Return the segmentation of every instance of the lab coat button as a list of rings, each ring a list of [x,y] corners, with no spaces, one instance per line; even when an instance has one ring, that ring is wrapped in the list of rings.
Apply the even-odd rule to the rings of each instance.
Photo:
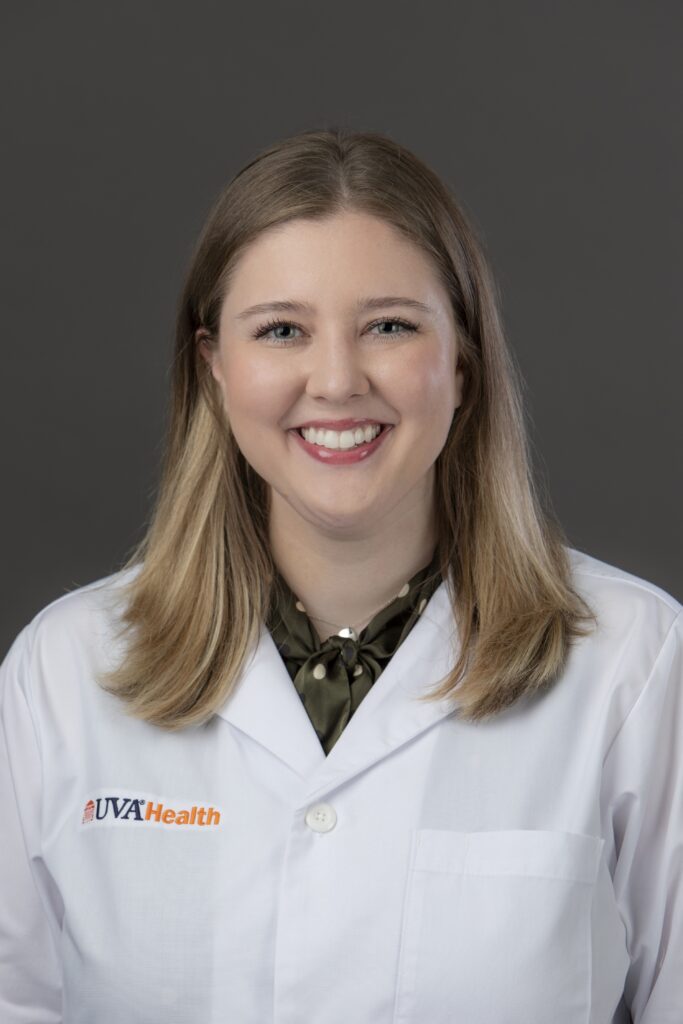
[[[308,810],[305,817],[306,824],[313,830],[317,832],[326,832],[334,828],[337,820],[337,816],[333,807],[325,803],[322,803],[311,806]]]

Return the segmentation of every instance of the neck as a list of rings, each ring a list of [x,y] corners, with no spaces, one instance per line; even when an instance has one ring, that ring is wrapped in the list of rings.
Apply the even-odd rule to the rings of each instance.
[[[269,528],[271,551],[279,571],[303,605],[321,642],[346,625],[360,632],[378,612],[392,601],[406,582],[430,561],[436,544],[436,535],[431,511],[415,506],[389,524],[379,524],[377,530],[360,532],[341,538],[322,533],[296,513],[278,497],[271,505]]]

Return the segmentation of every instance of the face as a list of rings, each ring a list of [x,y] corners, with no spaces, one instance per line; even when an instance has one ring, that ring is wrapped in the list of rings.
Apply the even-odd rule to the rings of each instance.
[[[292,528],[302,521],[332,536],[371,536],[423,504],[426,514],[431,510],[434,464],[444,445],[455,410],[462,401],[462,370],[457,370],[458,342],[450,300],[426,254],[384,221],[365,214],[345,212],[321,221],[298,219],[263,233],[241,256],[222,306],[217,347],[199,346],[221,391],[225,410],[236,441],[248,462],[271,488],[271,516],[279,510]],[[388,425],[376,443],[351,456],[305,444],[294,428],[313,421],[340,421],[350,419]],[[249,306],[286,302],[290,307],[249,312]],[[337,435],[316,435],[333,445]],[[342,445],[352,439],[341,434]]]

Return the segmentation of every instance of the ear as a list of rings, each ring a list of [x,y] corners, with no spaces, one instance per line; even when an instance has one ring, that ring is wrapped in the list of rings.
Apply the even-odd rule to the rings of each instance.
[[[207,364],[214,378],[220,383],[221,379],[217,356],[218,349],[217,342],[210,334],[206,328],[198,328],[195,332],[195,343],[200,354]]]
[[[213,353],[209,344],[210,336],[208,331],[204,328],[199,328],[195,331],[194,340],[200,354],[207,362],[211,366],[213,362]]]

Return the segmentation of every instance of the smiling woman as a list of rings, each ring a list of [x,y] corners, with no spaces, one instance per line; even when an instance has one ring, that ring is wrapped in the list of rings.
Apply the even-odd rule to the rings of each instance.
[[[150,530],[124,567],[131,571],[124,620],[127,656],[102,682],[138,717],[170,729],[203,721],[227,700],[283,581],[297,594],[319,637],[367,622],[434,556],[433,577],[443,581],[458,629],[459,655],[428,699],[440,699],[458,689],[458,714],[474,722],[494,714],[557,680],[572,642],[596,623],[593,611],[572,580],[564,531],[540,502],[530,469],[518,375],[503,336],[492,279],[479,244],[455,200],[434,173],[403,147],[379,134],[314,131],[285,140],[264,151],[232,180],[213,207],[198,241],[178,315],[173,403],[160,493]],[[339,423],[350,419],[384,424],[392,429],[355,451]],[[298,438],[293,429],[322,423],[334,433]]]
[[[0,670],[2,873],[0,908],[0,1018],[10,1024],[28,1020],[82,1024],[171,1019],[177,1023],[451,1024],[657,1024],[681,1020],[683,773],[683,607],[660,588],[569,547],[561,527],[541,501],[531,473],[519,378],[502,330],[494,285],[479,243],[445,184],[408,150],[378,133],[305,131],[266,149],[232,179],[208,216],[190,266],[178,313],[170,421],[160,489],[149,530],[120,572],[64,595],[39,613],[18,635]]]

